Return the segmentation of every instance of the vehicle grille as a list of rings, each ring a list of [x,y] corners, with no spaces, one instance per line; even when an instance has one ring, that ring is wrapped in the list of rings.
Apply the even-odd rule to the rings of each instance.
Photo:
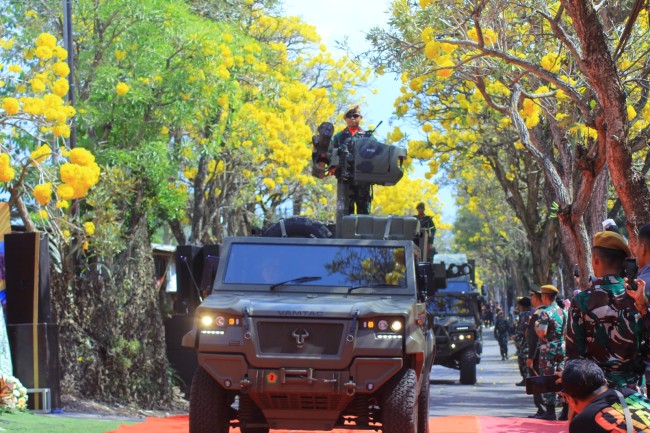
[[[341,401],[341,396],[331,395],[281,394],[265,394],[258,395],[262,408],[267,409],[315,410],[329,410],[340,409]]]
[[[260,353],[265,355],[274,354],[328,355],[337,355],[340,349],[345,325],[339,323],[293,321],[269,321],[261,320],[256,323]],[[302,339],[297,336],[303,335]]]

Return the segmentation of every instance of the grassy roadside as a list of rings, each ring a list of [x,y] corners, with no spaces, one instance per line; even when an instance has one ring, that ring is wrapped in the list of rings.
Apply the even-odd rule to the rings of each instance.
[[[51,415],[41,415],[29,413],[17,413],[13,414],[4,414],[0,415],[0,432],[47,433],[106,433],[116,429],[121,425],[126,424],[135,424],[132,422],[110,420],[100,420],[80,419]]]

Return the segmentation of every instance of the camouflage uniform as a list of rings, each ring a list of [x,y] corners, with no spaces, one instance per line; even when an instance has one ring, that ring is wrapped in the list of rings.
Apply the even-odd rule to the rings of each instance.
[[[494,329],[494,335],[498,342],[499,343],[502,359],[506,359],[508,356],[508,338],[510,334],[511,330],[510,324],[508,322],[505,318],[497,318]]]
[[[535,324],[535,331],[545,331],[545,338],[540,340],[539,351],[539,364],[540,374],[545,375],[552,375],[563,370],[565,354],[564,333],[564,329],[567,321],[566,312],[554,302],[540,312],[537,320]],[[556,393],[544,393],[542,396],[544,404],[549,405],[555,405],[556,401]]]
[[[533,368],[534,374],[539,374],[539,347],[540,341],[535,331],[535,325],[541,313],[546,309],[546,305],[541,305],[540,307],[534,308],[526,330],[526,340],[529,354],[529,358],[533,360]],[[536,407],[540,410],[542,410],[542,398],[540,394],[533,394],[533,400]]]
[[[635,308],[633,298],[626,294],[623,279],[618,276],[607,276],[593,282],[592,287],[576,295],[572,301],[569,316],[569,324],[567,330],[567,359],[582,358],[589,359],[597,363],[604,372],[610,387],[619,388],[629,388],[639,391],[644,389],[644,365],[640,352],[640,348],[646,321]]]
[[[356,204],[356,214],[369,214],[372,199],[371,184],[367,182],[360,182],[352,181],[349,185],[350,196],[351,200],[349,201],[348,214],[354,214]],[[347,127],[333,136],[331,144],[335,153],[342,144],[348,145],[348,151],[352,152],[354,148],[354,138],[365,137],[365,132],[360,128],[353,136]],[[340,164],[347,163],[341,160]]]
[[[514,338],[514,342],[517,349],[518,364],[521,376],[525,379],[530,376],[530,372],[526,365],[526,361],[529,355],[529,348],[526,336],[526,330],[535,308],[531,307],[527,310],[520,313],[517,321]]]

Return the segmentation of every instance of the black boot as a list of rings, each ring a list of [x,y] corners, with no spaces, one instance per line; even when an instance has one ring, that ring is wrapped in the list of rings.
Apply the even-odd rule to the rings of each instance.
[[[545,413],[544,409],[540,406],[537,407],[537,411],[535,414],[527,416],[529,417],[527,418],[536,418],[541,415]]]
[[[557,419],[561,421],[565,421],[568,420],[568,403],[567,405],[566,403],[562,405],[562,409],[560,414]]]
[[[546,410],[542,415],[536,416],[535,417],[536,419],[549,420],[557,420],[556,414],[555,411],[555,406],[556,405],[552,404],[550,405],[546,405]]]

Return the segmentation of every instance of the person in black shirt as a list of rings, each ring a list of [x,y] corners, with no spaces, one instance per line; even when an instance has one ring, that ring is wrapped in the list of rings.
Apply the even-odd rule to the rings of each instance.
[[[416,207],[417,214],[415,216],[420,223],[421,232],[419,236],[424,238],[426,233],[427,245],[426,244],[427,252],[427,257],[432,257],[432,253],[436,253],[433,249],[433,245],[436,229],[434,222],[431,216],[425,214],[425,205],[423,202],[419,202]]]
[[[560,392],[576,415],[571,421],[569,428],[569,433],[623,433],[627,432],[650,433],[650,400],[628,388],[617,390],[609,388],[604,374],[600,367],[594,362],[586,359],[574,359],[567,362],[561,375],[562,391]]]
[[[533,313],[529,319],[526,331],[526,338],[528,346],[528,357],[525,362],[531,376],[537,376],[539,371],[539,353],[538,349],[539,339],[535,330],[535,324],[539,317],[538,308],[543,307],[541,296],[541,291],[537,288],[531,288],[530,292],[533,309]],[[537,410],[536,414],[528,416],[531,418],[539,417],[544,415],[545,410],[542,404],[542,398],[541,394],[533,394],[533,400]]]

